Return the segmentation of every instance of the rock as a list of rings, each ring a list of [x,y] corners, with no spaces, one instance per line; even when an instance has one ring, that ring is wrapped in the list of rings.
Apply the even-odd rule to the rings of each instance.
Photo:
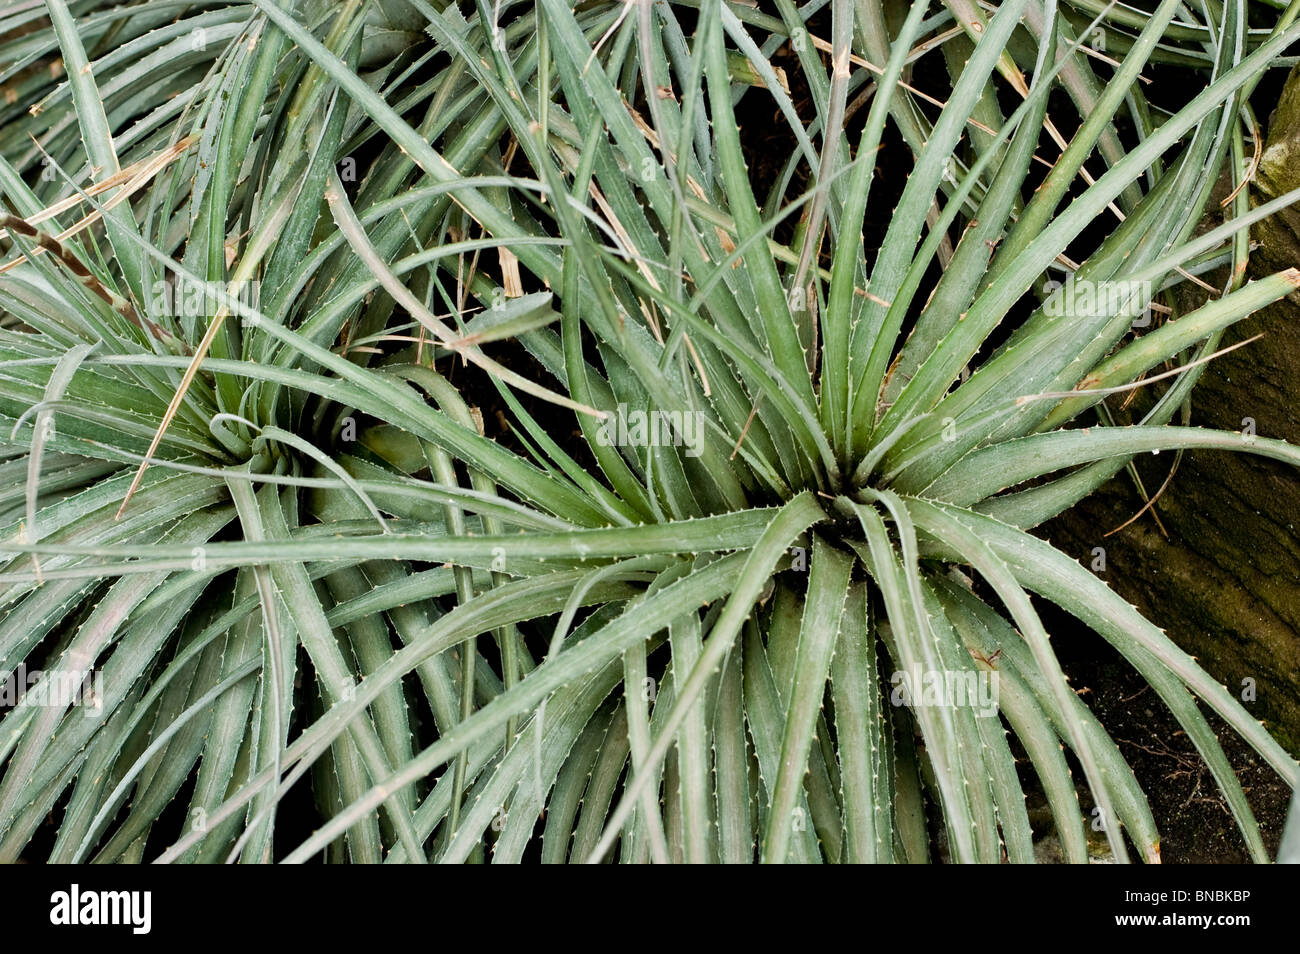
[[[1094,546],[1106,547],[1106,580],[1229,688],[1293,754],[1300,753],[1300,470],[1243,453],[1200,451],[1183,454],[1176,476],[1155,507],[1167,538],[1149,513],[1112,537],[1105,535],[1138,511],[1143,503],[1130,478],[1123,472],[1074,510],[1041,528],[1054,544],[1087,564]],[[1262,333],[1264,338],[1212,361],[1192,394],[1192,424],[1240,432],[1252,422],[1257,435],[1300,443],[1300,305],[1295,294],[1227,330],[1222,347]],[[1273,116],[1251,195],[1256,204],[1300,186],[1300,65],[1291,74]],[[1300,265],[1300,208],[1293,206],[1258,224],[1251,237],[1260,244],[1251,257],[1251,274],[1260,275]],[[1147,490],[1153,494],[1167,478],[1174,455],[1144,455],[1135,461]],[[1134,422],[1152,401],[1145,388],[1117,423]],[[1224,181],[1209,206],[1213,211],[1234,185]],[[1226,274],[1208,280],[1222,288]]]

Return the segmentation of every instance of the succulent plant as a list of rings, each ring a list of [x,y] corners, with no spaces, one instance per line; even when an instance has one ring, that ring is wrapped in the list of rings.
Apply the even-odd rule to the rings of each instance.
[[[1213,447],[1300,463],[1300,450],[1277,439],[1188,427],[1187,395],[1227,326],[1297,289],[1295,269],[1246,281],[1250,226],[1300,198],[1290,190],[1254,208],[1237,188],[1218,227],[1198,230],[1215,181],[1249,176],[1253,86],[1299,36],[1293,9],[1229,0],[1196,9],[1165,0],[1147,14],[1097,0],[680,2],[101,3],[53,0],[0,13],[0,178],[9,251],[0,270],[1,668],[92,678],[77,699],[17,704],[2,717],[0,859],[468,861],[923,861],[1033,861],[1020,760],[1046,792],[1066,861],[1086,861],[1089,822],[1104,831],[1115,859],[1160,860],[1156,821],[1118,747],[1065,678],[1039,610],[1053,603],[1124,654],[1197,744],[1257,861],[1269,857],[1251,809],[1203,708],[1225,720],[1294,788],[1300,766],[1224,687],[1089,569],[1030,532],[1148,452]],[[771,113],[793,147],[760,185],[739,119]],[[1171,291],[1227,263],[1232,277],[1204,307],[1182,314]],[[1143,386],[1161,395],[1140,426],[1114,426],[1107,402]],[[1147,98],[1144,69],[1198,90],[1169,112]],[[943,696],[965,686],[997,691],[993,712]],[[908,170],[892,193],[886,159]],[[482,412],[500,404],[510,432]],[[54,812],[53,844],[37,829]]]

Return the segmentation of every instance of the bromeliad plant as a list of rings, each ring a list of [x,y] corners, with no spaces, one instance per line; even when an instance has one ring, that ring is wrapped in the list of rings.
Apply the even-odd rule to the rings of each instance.
[[[0,858],[69,861],[465,860],[802,861],[1035,860],[1017,756],[1033,763],[1068,861],[1087,860],[1083,789],[1117,859],[1159,860],[1159,837],[1145,798],[1111,738],[1065,680],[1034,599],[1056,604],[1117,648],[1168,706],[1209,765],[1255,859],[1268,859],[1255,819],[1202,707],[1225,719],[1294,788],[1298,765],[1216,680],[1093,574],[1030,532],[1150,450],[1222,447],[1300,462],[1285,442],[1187,427],[1188,392],[1226,327],[1297,288],[1296,270],[1246,281],[1250,225],[1297,197],[1249,208],[1251,89],[1299,33],[1292,6],[1160,3],[1149,14],[1095,0],[856,2],[443,2],[45,3],[0,13],[6,259],[0,277],[0,402],[4,509],[0,667],[44,673],[1,725]],[[889,702],[893,672],[997,677],[999,713]],[[776,110],[794,145],[756,192],[738,119]],[[1113,427],[1107,402],[1144,381],[1165,387],[1139,426]],[[1147,69],[1200,90],[1174,112],[1148,101]],[[1226,264],[1227,286],[1185,314],[1174,291]],[[1220,177],[1236,182],[1219,226],[1197,231]],[[509,441],[486,437],[481,405],[508,410]],[[876,174],[884,155],[909,165],[901,195]],[[52,688],[86,673],[94,695],[68,701]],[[1154,298],[1164,320],[1132,333]],[[879,249],[863,240],[864,226],[885,219]]]

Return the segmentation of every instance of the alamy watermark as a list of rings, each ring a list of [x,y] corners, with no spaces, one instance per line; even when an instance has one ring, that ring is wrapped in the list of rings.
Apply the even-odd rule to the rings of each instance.
[[[914,708],[972,708],[980,718],[995,717],[998,712],[999,689],[998,672],[979,670],[923,670],[920,664],[915,664],[908,670],[894,671],[890,680],[893,687],[890,698],[893,705]]]
[[[248,280],[235,283],[192,281],[179,277],[172,281],[157,281],[153,283],[150,304],[150,315],[192,318],[213,318],[222,308],[224,299],[233,299],[246,308],[257,310],[260,306],[260,281]],[[232,310],[226,307],[227,314]]]
[[[95,716],[103,711],[104,697],[103,672],[99,670],[60,670],[52,671],[30,670],[21,663],[15,671],[0,670],[0,707],[53,707],[63,709],[80,706],[88,716]]]
[[[49,918],[51,924],[57,926],[127,926],[136,935],[150,934],[152,898],[149,890],[104,890],[82,889],[78,883],[72,883],[68,891],[56,891],[50,895],[51,908]]]
[[[1051,317],[1134,314],[1131,327],[1141,328],[1150,326],[1152,312],[1151,303],[1155,295],[1151,281],[1095,281],[1077,278],[1071,273],[1064,283],[1052,279],[1044,285],[1048,296],[1043,305],[1044,314]]]
[[[621,402],[614,412],[604,419],[596,436],[597,443],[604,447],[684,447],[686,457],[698,458],[703,450],[705,424],[703,411],[656,411],[630,410]]]

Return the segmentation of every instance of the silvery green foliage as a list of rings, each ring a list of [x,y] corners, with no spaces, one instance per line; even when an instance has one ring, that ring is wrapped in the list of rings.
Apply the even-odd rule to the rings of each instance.
[[[1037,610],[1045,600],[1075,616],[1134,664],[1204,756],[1256,860],[1268,858],[1248,803],[1200,707],[1215,711],[1294,787],[1298,766],[1239,702],[1093,572],[1029,533],[1148,451],[1199,447],[1300,459],[1283,441],[1169,425],[1225,328],[1297,287],[1295,270],[1245,282],[1248,226],[1296,197],[1251,209],[1241,189],[1217,229],[1197,233],[1215,180],[1247,175],[1248,94],[1300,31],[1272,7],[1236,0],[1195,11],[1168,0],[1149,16],[1091,0],[1005,0],[990,18],[979,4],[832,0],[806,23],[809,8],[699,0],[661,4],[277,3],[225,6],[53,1],[0,14],[6,260],[0,275],[1,668],[42,674],[48,688],[3,714],[0,860],[334,861],[921,861],[934,856],[926,821],[937,818],[952,861],[1033,861],[1033,838],[1015,758],[1027,755],[1046,795],[1066,860],[1087,861],[1087,827],[1106,834],[1114,858],[1159,859],[1159,836],[1146,800],[1114,742],[1066,681]],[[792,154],[775,157],[757,194],[739,117],[774,115],[789,126]],[[1149,325],[1151,298],[1223,263],[1233,277],[1222,296]],[[1173,367],[1141,426],[1111,427],[1106,398]],[[1158,61],[1200,92],[1157,122],[1140,77]],[[876,174],[887,128],[907,145],[912,166],[899,195]],[[946,69],[946,102],[936,107],[904,79]],[[863,247],[866,221],[888,223],[880,247]],[[1080,253],[1084,232],[1101,220],[1105,239]],[[1052,92],[1086,118],[1047,112]],[[71,696],[48,689],[84,672]]]

